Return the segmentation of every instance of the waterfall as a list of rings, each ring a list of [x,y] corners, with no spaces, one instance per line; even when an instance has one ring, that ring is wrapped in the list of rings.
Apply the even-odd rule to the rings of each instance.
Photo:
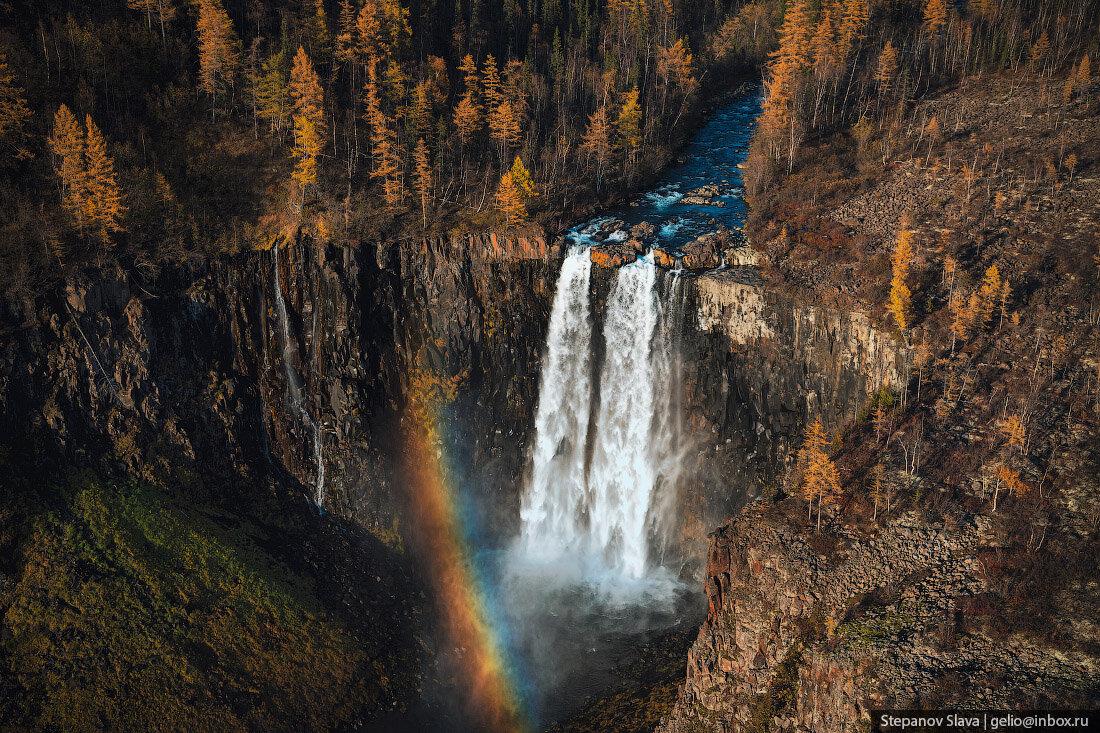
[[[677,343],[680,290],[677,276],[668,276],[668,291],[659,295],[657,269],[648,255],[618,270],[607,301],[604,328],[605,354],[600,375],[600,397],[593,426],[588,425],[594,395],[590,380],[591,321],[588,300],[590,256],[586,247],[573,250],[563,263],[552,310],[535,424],[531,478],[521,512],[521,542],[528,555],[544,560],[568,553],[580,553],[614,575],[638,579],[648,571],[650,541],[667,537],[674,505],[678,463],[677,444],[680,436]],[[591,464],[586,466],[585,445],[591,439]]]
[[[677,492],[681,469],[685,459],[688,442],[685,438],[681,402],[682,363],[680,350],[685,298],[684,279],[677,270],[665,275],[663,295],[658,301],[661,311],[658,328],[650,363],[658,403],[655,407],[651,449],[656,465],[657,481],[651,501],[647,524],[650,535],[661,554],[671,545],[676,528]]]
[[[553,555],[562,548],[573,547],[584,533],[582,510],[586,501],[585,454],[591,397],[590,352],[592,326],[589,307],[590,257],[587,248],[575,248],[564,260],[557,284],[548,331],[545,362],[542,371],[535,423],[531,479],[521,507],[522,538],[529,555]]]
[[[322,440],[320,428],[305,408],[302,382],[293,364],[296,348],[291,336],[287,309],[281,288],[278,261],[278,243],[272,246],[273,258],[273,269],[274,297],[282,338],[282,359],[287,383],[288,397],[291,405],[311,432],[315,467],[314,494],[314,501],[319,508],[323,506],[325,473],[322,448]]]

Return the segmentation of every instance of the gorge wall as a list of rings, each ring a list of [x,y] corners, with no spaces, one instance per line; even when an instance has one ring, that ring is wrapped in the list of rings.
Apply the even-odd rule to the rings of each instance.
[[[691,278],[686,307],[688,322],[683,343],[685,365],[682,399],[689,426],[686,432],[693,442],[685,475],[696,475],[698,496],[688,501],[685,530],[705,543],[705,534],[753,497],[776,489],[792,462],[808,421],[819,414],[826,425],[835,429],[861,412],[879,390],[898,390],[905,380],[906,349],[891,336],[879,332],[865,314],[840,312],[800,301],[786,293],[765,288],[754,267],[739,267]]]
[[[400,526],[393,466],[397,421],[409,378],[416,369],[459,379],[448,438],[461,456],[486,526],[499,538],[515,533],[549,312],[562,247],[536,232],[525,236],[480,235],[339,247],[304,240],[140,277],[115,266],[92,272],[34,302],[6,302],[6,321],[13,325],[0,361],[0,409],[11,426],[10,445],[24,460],[46,466],[59,456],[74,465],[91,466],[107,461],[135,476],[186,487],[181,490],[226,503],[314,499],[322,467],[324,507],[393,540]],[[682,309],[680,398],[685,418],[686,464],[682,474],[693,486],[682,499],[688,534],[696,541],[736,507],[780,476],[808,416],[820,410],[830,425],[857,412],[877,388],[899,384],[904,358],[892,340],[877,333],[865,317],[803,305],[762,288],[751,267],[685,278]],[[593,276],[594,363],[600,362],[607,276]],[[299,382],[300,409],[289,381]],[[270,487],[261,497],[253,494],[255,485]]]
[[[479,235],[345,247],[321,246],[308,240],[160,272],[147,278],[113,266],[92,272],[33,301],[4,303],[11,334],[0,353],[0,411],[12,429],[6,439],[14,453],[31,465],[115,466],[133,475],[181,487],[181,491],[228,504],[273,503],[315,498],[319,466],[323,464],[324,507],[394,540],[399,516],[389,455],[406,382],[414,368],[463,376],[455,404],[472,459],[481,469],[483,491],[491,493],[516,483],[534,398],[555,257],[542,236]],[[297,381],[302,405],[297,406],[288,383]],[[503,503],[518,501],[513,489]],[[254,486],[270,487],[257,497]]]

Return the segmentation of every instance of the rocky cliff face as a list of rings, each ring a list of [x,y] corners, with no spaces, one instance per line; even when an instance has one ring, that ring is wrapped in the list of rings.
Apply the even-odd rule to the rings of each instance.
[[[11,334],[0,351],[0,413],[13,428],[7,439],[15,453],[34,464],[114,465],[145,478],[172,482],[188,491],[231,503],[313,499],[323,476],[323,506],[392,538],[398,517],[392,470],[386,459],[410,369],[464,375],[453,410],[467,428],[451,436],[457,448],[474,456],[484,492],[508,491],[508,501],[516,500],[527,426],[537,392],[537,375],[556,258],[540,233],[527,236],[479,235],[345,247],[321,246],[307,240],[143,277],[114,267],[91,273],[33,302],[4,303]],[[271,487],[259,498],[254,486]]]
[[[820,414],[827,425],[838,426],[861,411],[880,389],[899,390],[905,381],[906,348],[891,336],[878,331],[864,314],[841,312],[801,302],[764,286],[752,267],[743,267],[693,277],[686,296],[684,405],[694,441],[694,465],[687,472],[700,476],[707,529],[784,475],[809,419]]]
[[[1038,703],[1052,695],[1059,700],[1087,701],[1095,670],[1087,657],[1071,658],[1027,637],[1000,639],[969,633],[960,622],[961,608],[969,607],[989,588],[981,557],[998,547],[998,535],[988,518],[970,516],[932,520],[915,513],[904,514],[871,532],[845,527],[835,539],[820,545],[778,507],[759,500],[715,532],[707,566],[705,588],[709,603],[708,616],[688,656],[687,676],[672,714],[660,729],[666,733],[750,731],[865,731],[872,708],[953,705],[1002,708]]]

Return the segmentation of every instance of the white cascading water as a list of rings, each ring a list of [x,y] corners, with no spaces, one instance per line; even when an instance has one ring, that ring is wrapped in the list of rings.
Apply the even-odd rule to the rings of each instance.
[[[304,423],[311,430],[315,466],[314,501],[318,507],[323,507],[325,472],[322,448],[321,434],[318,424],[314,421],[305,408],[302,391],[302,383],[292,364],[295,347],[291,337],[287,310],[281,287],[278,262],[278,243],[272,246],[273,258],[273,269],[274,295],[277,315],[279,320],[282,339],[282,358],[288,389],[288,397]]]
[[[543,368],[535,419],[535,434],[531,479],[521,507],[522,537],[526,552],[532,556],[552,556],[575,545],[584,535],[584,517],[580,514],[586,501],[585,456],[591,396],[590,354],[592,328],[589,309],[590,255],[586,248],[575,248],[564,260],[558,281],[548,330],[546,360]]]
[[[678,473],[679,403],[674,394],[679,385],[675,337],[679,313],[661,303],[678,303],[680,289],[673,275],[665,298],[658,297],[656,267],[648,256],[618,270],[608,298],[604,329],[605,351],[595,423],[591,427],[591,464],[585,465],[593,389],[590,383],[591,321],[588,302],[590,255],[588,249],[576,249],[565,259],[555,295],[536,416],[531,481],[523,502],[521,539],[528,556],[543,560],[567,554],[581,554],[616,576],[639,579],[648,571],[650,537],[660,540],[668,533],[675,506],[675,483]]]
[[[652,430],[654,426],[654,408],[658,398],[650,357],[659,320],[655,267],[651,262],[641,259],[620,269],[608,298],[604,329],[605,357],[600,380],[601,393],[589,479],[591,491],[590,536],[595,545],[592,549],[602,551],[608,567],[630,577],[641,577],[646,570],[648,540],[645,522],[657,480],[656,463],[652,454]]]

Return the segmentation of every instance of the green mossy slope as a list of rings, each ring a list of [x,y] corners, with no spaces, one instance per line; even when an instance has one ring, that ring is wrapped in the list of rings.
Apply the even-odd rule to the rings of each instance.
[[[394,704],[393,669],[405,666],[392,650],[381,652],[341,615],[328,611],[309,572],[287,566],[273,551],[273,531],[225,513],[196,510],[156,489],[139,485],[112,485],[89,480],[62,490],[54,507],[38,514],[26,531],[15,575],[0,585],[0,678],[0,691],[0,721],[46,730],[291,730],[347,728]]]

